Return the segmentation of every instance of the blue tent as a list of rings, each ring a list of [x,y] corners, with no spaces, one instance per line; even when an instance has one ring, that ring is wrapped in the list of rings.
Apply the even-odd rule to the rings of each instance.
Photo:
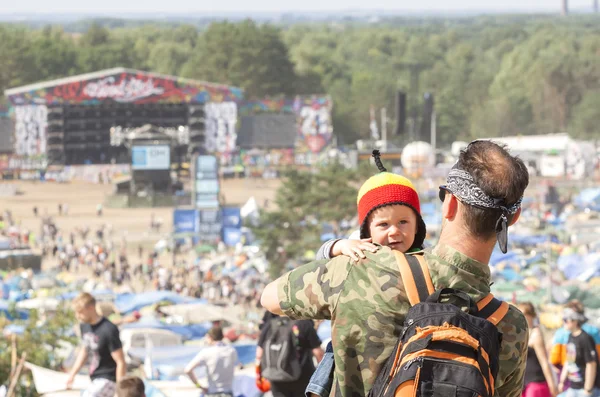
[[[519,254],[510,251],[504,254],[496,247],[492,253],[489,263],[490,266],[494,267],[501,263],[506,262],[515,263],[520,265],[523,261],[523,258]]]
[[[538,245],[547,243],[549,240],[553,243],[561,243],[556,236],[540,235],[518,235],[509,233],[509,243],[513,244],[526,246],[533,247]]]
[[[180,346],[172,346],[153,348],[151,352],[152,364],[154,367],[159,368],[160,372],[169,373],[171,368],[180,368],[184,367],[195,357],[197,353],[206,348],[202,346],[184,345]],[[256,350],[257,346],[255,342],[247,343],[238,343],[232,344],[238,355],[238,359],[241,364],[246,365],[254,363],[256,355]],[[146,348],[131,348],[127,354],[132,357],[141,361],[145,360],[146,356]],[[161,366],[164,371],[160,371]]]
[[[600,188],[590,188],[582,190],[574,199],[573,202],[576,206],[581,207],[593,207],[600,206]]]
[[[118,296],[111,290],[106,289],[108,290],[95,290],[90,292],[90,294],[96,298],[101,298],[107,297],[111,298],[111,300],[116,298]],[[70,291],[72,292],[67,292],[57,297],[57,299],[64,300],[71,300],[73,299],[81,293],[78,291]]]
[[[149,328],[167,330],[182,336],[183,340],[191,340],[200,339],[205,336],[208,331],[212,326],[212,323],[195,324],[185,325],[164,324],[154,317],[143,317],[140,321],[133,323],[123,325],[122,329],[128,329]]]
[[[600,254],[590,254],[583,256],[575,254],[565,255],[558,258],[558,262],[557,263],[559,268],[563,273],[567,279],[571,280],[582,277],[586,281],[592,278],[600,275]]]
[[[199,299],[183,296],[173,292],[167,291],[152,291],[136,294],[126,294],[118,295],[115,300],[115,305],[120,313],[126,314],[160,302],[166,301],[174,304],[197,303],[207,303],[207,301],[203,299]]]
[[[10,302],[5,300],[0,300],[0,316],[6,317],[7,319],[12,321],[15,320],[26,320],[29,318],[29,314],[26,310],[17,309],[13,310],[13,314],[17,314],[15,318],[11,313],[10,306]]]

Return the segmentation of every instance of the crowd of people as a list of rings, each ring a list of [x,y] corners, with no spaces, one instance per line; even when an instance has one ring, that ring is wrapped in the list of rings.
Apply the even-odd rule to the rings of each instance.
[[[170,267],[160,260],[159,251],[140,248],[134,259],[123,244],[115,246],[109,225],[100,228],[92,235],[88,227],[64,234],[49,217],[43,217],[39,241],[46,256],[54,258],[59,268],[76,273],[86,268],[109,288],[143,280],[147,288],[172,291],[226,305],[260,303],[267,311],[260,326],[256,358],[256,386],[263,392],[270,391],[274,397],[327,396],[412,396],[416,395],[547,396],[600,396],[600,373],[599,368],[600,332],[588,323],[582,303],[570,301],[561,313],[564,324],[548,346],[546,333],[540,328],[535,306],[528,302],[501,302],[490,293],[492,281],[488,262],[496,246],[506,253],[509,228],[520,220],[523,195],[530,182],[526,166],[503,147],[488,141],[474,141],[463,150],[439,191],[442,208],[442,226],[437,244],[429,250],[423,248],[428,229],[421,214],[420,196],[410,179],[387,171],[376,152],[373,157],[380,171],[361,186],[357,199],[358,230],[348,238],[328,240],[318,251],[316,260],[299,267],[267,284],[266,276],[256,273],[223,271],[228,265],[206,267],[184,255],[179,246]],[[143,381],[127,377],[118,327],[97,312],[95,298],[84,292],[73,301],[84,347],[70,373],[72,379],[90,357],[91,386],[85,391],[84,396],[143,395]],[[206,346],[184,369],[189,378],[208,397],[231,397],[238,357],[218,323],[207,333]],[[315,328],[320,320],[331,320],[331,339],[325,350]],[[206,381],[197,380],[195,371],[199,367],[205,367]],[[13,222],[6,212],[0,221]],[[118,394],[123,383],[130,392]]]

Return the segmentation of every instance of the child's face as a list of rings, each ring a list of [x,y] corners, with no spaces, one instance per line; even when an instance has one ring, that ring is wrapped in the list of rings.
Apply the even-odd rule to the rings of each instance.
[[[414,211],[410,207],[403,205],[391,205],[379,208],[372,212],[369,218],[369,228],[372,242],[383,245],[402,252],[407,252],[412,245],[414,241],[417,229],[417,217]]]

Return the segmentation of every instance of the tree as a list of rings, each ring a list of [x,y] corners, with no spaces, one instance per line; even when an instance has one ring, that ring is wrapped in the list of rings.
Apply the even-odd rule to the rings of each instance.
[[[30,317],[25,324],[25,332],[17,338],[17,349],[20,356],[23,352],[27,352],[27,361],[36,365],[52,369],[60,369],[61,364],[57,353],[66,346],[74,346],[78,342],[75,336],[69,336],[75,321],[73,312],[62,305],[55,314],[42,321],[36,309],[30,312]],[[11,366],[11,338],[0,338],[0,380],[4,381],[9,378]],[[20,385],[16,392],[16,396],[36,396],[34,389]],[[31,383],[30,377],[27,383]]]
[[[281,39],[279,29],[268,25],[258,26],[250,20],[237,24],[226,22],[211,24],[207,31],[202,34],[192,56],[182,69],[182,75],[186,77],[234,85],[244,88],[247,98],[270,96],[285,94],[289,95],[293,94],[296,80],[293,65],[290,61],[287,48]]]
[[[269,270],[271,276],[276,277],[286,270],[290,263],[302,261],[307,251],[315,251],[321,244],[322,223],[331,223],[339,233],[338,222],[356,216],[356,200],[357,190],[354,184],[356,176],[352,170],[345,169],[341,164],[334,163],[320,168],[314,173],[290,169],[284,173],[283,182],[276,194],[275,201],[276,209],[261,213],[258,222],[252,228],[270,265]]]
[[[572,120],[569,130],[572,136],[582,139],[593,139],[598,140],[600,137],[600,127],[598,123],[600,119],[600,90],[587,92],[581,102],[574,108]]]

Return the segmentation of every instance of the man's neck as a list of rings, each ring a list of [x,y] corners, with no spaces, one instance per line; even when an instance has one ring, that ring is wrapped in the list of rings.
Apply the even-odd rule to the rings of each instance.
[[[97,315],[95,319],[92,320],[89,324],[93,326],[98,324],[102,319],[104,317]]]
[[[582,332],[582,329],[580,328],[575,330],[571,333],[574,337],[575,337],[579,336]]]
[[[467,236],[463,233],[459,232],[457,233],[450,230],[444,230],[440,236],[438,244],[447,246],[474,260],[483,264],[488,264],[494,249],[495,240],[487,242],[475,239],[471,236]]]

